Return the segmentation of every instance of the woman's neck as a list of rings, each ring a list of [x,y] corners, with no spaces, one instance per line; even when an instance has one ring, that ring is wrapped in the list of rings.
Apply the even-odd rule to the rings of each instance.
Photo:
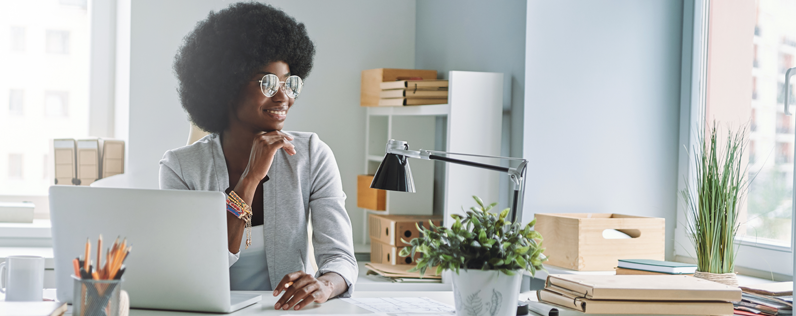
[[[249,157],[251,152],[251,148],[253,140],[256,134],[254,131],[243,128],[241,128],[240,124],[230,124],[229,128],[220,134],[222,147],[229,171],[237,171],[242,172],[248,164]]]

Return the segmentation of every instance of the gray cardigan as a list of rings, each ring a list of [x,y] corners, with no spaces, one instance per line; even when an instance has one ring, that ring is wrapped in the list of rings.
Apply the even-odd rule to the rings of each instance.
[[[315,133],[301,132],[286,132],[294,138],[293,143],[297,153],[291,157],[283,149],[277,152],[268,173],[269,180],[263,183],[264,243],[267,256],[267,266],[272,288],[276,287],[285,274],[301,270],[311,273],[312,268],[308,263],[308,242],[307,226],[310,220],[313,228],[312,241],[319,270],[316,277],[328,272],[335,272],[341,275],[348,285],[348,291],[340,297],[350,297],[357,278],[358,269],[353,250],[351,223],[345,208],[345,194],[342,189],[341,177],[332,151]],[[159,184],[161,189],[224,191],[229,187],[229,177],[219,135],[211,134],[190,145],[167,151],[160,162]],[[230,254],[229,266],[233,265],[240,254]]]

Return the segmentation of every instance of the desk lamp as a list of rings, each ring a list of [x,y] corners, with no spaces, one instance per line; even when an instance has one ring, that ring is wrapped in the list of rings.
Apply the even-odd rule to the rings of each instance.
[[[527,160],[519,158],[466,154],[427,150],[409,150],[407,142],[390,139],[387,143],[385,156],[375,174],[370,188],[385,190],[414,193],[415,189],[409,164],[408,158],[431,160],[436,160],[496,171],[508,174],[514,186],[513,200],[511,208],[511,222],[521,221],[523,200],[524,199],[525,177],[527,166]],[[520,161],[519,167],[514,168],[492,165],[447,157],[451,155],[492,158]]]
[[[793,232],[796,232],[796,214],[792,213],[792,241],[791,246],[792,253],[794,257],[794,265],[792,273],[793,282],[794,286],[794,294],[796,294],[796,233]],[[796,67],[787,70],[785,80],[784,99],[784,103],[785,109],[784,111],[786,115],[791,115],[789,108],[790,84],[790,77],[796,74]],[[792,212],[796,210],[796,203],[792,207]],[[794,184],[796,184],[796,173],[794,173]],[[793,200],[796,202],[796,199]]]

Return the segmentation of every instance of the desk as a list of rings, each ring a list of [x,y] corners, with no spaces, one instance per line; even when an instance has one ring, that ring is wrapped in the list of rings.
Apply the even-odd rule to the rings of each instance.
[[[272,296],[272,292],[268,291],[266,292],[241,292],[244,293],[258,293],[263,295],[262,301],[231,314],[217,314],[161,311],[133,309],[130,312],[130,316],[180,316],[199,315],[203,316],[214,315],[246,316],[250,315],[275,316],[289,314],[372,314],[372,312],[348,303],[340,299],[334,299],[322,304],[313,304],[300,311],[273,310],[273,306],[276,302],[278,298]],[[449,291],[429,291],[425,292],[389,291],[355,291],[352,297],[359,298],[388,297],[427,297],[449,305],[454,306],[453,292]]]

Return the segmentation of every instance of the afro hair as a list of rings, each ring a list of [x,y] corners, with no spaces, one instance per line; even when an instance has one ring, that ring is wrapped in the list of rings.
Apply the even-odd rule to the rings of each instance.
[[[256,3],[237,3],[216,13],[211,11],[205,20],[198,22],[194,30],[186,36],[175,57],[173,68],[179,82],[178,91],[182,105],[189,115],[192,122],[205,131],[219,134],[228,128],[230,111],[234,105],[242,89],[254,73],[271,62],[282,61],[289,65],[291,74],[306,79],[312,67],[314,52],[314,46],[308,35],[304,25],[280,10],[266,4]]]

